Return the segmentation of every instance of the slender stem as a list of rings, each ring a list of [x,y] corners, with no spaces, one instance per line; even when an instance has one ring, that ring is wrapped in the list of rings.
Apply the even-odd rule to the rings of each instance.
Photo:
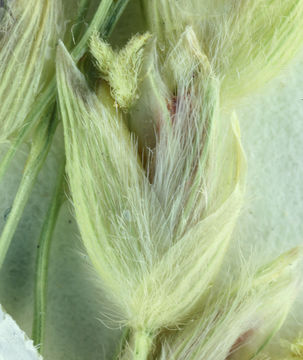
[[[88,41],[94,31],[99,30],[102,37],[106,38],[109,36],[127,4],[130,0],[102,0],[90,24],[85,33],[77,45],[72,52],[72,56],[76,62],[79,61],[86,51],[88,46]]]
[[[143,329],[138,330],[133,330],[128,343],[128,338],[122,338],[124,348],[122,348],[119,356],[113,359],[130,360],[147,360],[150,354],[153,345],[154,333],[148,331]]]
[[[100,33],[103,38],[108,38],[111,34],[115,26],[126,7],[129,1],[130,0],[119,0],[115,2],[114,1],[110,14],[111,15],[106,18],[106,20],[100,30]]]
[[[65,181],[64,177],[65,171],[65,157],[61,164],[52,198],[42,229],[37,247],[36,270],[35,295],[34,304],[34,315],[32,333],[32,338],[36,346],[39,346],[39,353],[43,352],[45,328],[45,323],[47,304],[48,267],[51,245],[53,234],[56,224],[60,208],[64,199],[64,189]]]
[[[55,116],[51,116],[48,121],[42,121],[37,129],[33,138],[33,142],[18,190],[13,203],[12,208],[0,238],[0,269],[2,266],[11,241],[21,217],[24,209],[41,168],[45,161],[47,155],[58,123]]]
[[[134,336],[134,341],[133,360],[145,360],[147,359],[152,347],[153,340],[153,336],[150,332],[142,330],[138,330],[140,331],[135,331]]]

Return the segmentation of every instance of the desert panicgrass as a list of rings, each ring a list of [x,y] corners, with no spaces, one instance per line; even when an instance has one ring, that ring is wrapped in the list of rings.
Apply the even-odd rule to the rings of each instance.
[[[225,287],[217,281],[243,203],[246,181],[246,163],[237,116],[233,109],[238,100],[267,82],[294,56],[303,40],[302,20],[303,0],[238,0],[190,0],[142,0],[149,32],[134,35],[122,49],[114,51],[107,39],[128,1],[124,0],[102,0],[86,31],[77,25],[74,34],[77,44],[70,52],[60,40],[54,62],[54,51],[59,32],[65,37],[61,21],[61,2],[53,0],[33,1],[16,0],[1,8],[0,46],[0,143],[11,139],[16,133],[18,145],[25,140],[24,129],[31,122],[35,125],[28,159],[17,195],[0,239],[0,267],[3,262],[27,200],[46,157],[59,121],[63,122],[67,176],[76,218],[85,248],[106,293],[112,301],[117,323],[130,329],[118,359],[228,360],[272,358],[262,350],[281,327],[295,298],[299,284],[297,266],[303,250],[296,248],[258,269],[242,264],[240,279],[232,279]],[[50,241],[62,199],[64,180],[64,161],[40,239],[45,251],[38,251],[35,317],[33,335],[36,343],[43,342],[46,301],[46,283]],[[99,77],[94,89],[76,65],[89,47]],[[302,358],[300,337],[289,345],[289,357]],[[84,0],[79,2],[78,17],[85,16],[88,3]],[[6,168],[6,159],[0,172]]]

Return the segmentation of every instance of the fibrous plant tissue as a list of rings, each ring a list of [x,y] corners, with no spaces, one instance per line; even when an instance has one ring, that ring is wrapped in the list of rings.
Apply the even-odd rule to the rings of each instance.
[[[303,359],[302,290],[301,190],[300,107],[300,51],[303,41],[303,0],[8,0],[0,2],[0,176],[1,186],[0,285],[0,358],[7,360],[27,359],[116,360],[279,360]]]

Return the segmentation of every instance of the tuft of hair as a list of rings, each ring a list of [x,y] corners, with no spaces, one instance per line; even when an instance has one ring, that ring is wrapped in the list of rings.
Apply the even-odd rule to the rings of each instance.
[[[138,84],[140,81],[140,71],[142,66],[144,47],[149,39],[151,34],[134,35],[125,46],[125,47],[118,51],[114,51],[109,44],[100,38],[98,33],[94,33],[91,38],[90,45],[90,50],[96,62],[98,68],[105,80],[107,80],[111,88],[112,96],[120,107],[125,111],[129,109],[139,97],[138,90]]]
[[[8,140],[16,131],[22,127],[30,108],[34,101],[36,95],[50,78],[50,74],[53,74],[54,66],[52,59],[58,32],[59,18],[61,11],[61,0],[26,0],[15,0],[5,7],[6,17],[0,39],[0,142]]]

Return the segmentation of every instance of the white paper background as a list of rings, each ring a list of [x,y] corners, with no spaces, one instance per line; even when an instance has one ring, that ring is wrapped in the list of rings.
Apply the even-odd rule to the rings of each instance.
[[[0,360],[42,360],[37,351],[34,347],[32,341],[28,339],[24,332],[20,329],[16,323],[9,315],[5,313],[0,304]]]

